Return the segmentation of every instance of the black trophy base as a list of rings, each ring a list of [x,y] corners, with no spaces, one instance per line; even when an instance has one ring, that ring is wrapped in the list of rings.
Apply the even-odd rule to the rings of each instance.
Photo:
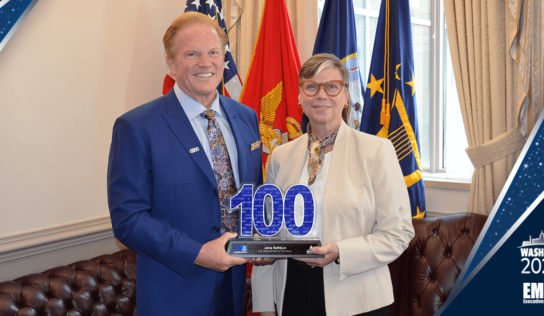
[[[292,240],[275,238],[252,237],[254,238],[232,238],[225,246],[227,254],[234,257],[257,258],[323,258],[325,255],[314,254],[311,250],[312,247],[321,246],[320,240],[313,239],[309,240],[296,239]]]

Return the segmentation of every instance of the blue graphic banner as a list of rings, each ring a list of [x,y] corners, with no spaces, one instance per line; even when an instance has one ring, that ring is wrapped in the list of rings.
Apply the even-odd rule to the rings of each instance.
[[[544,126],[542,122],[544,118],[544,111],[540,116],[517,161],[490,215],[488,220],[481,233],[459,277],[453,290],[455,291],[459,286],[474,270],[478,265],[508,231],[512,226],[526,211],[533,202],[544,190]]]
[[[436,315],[542,315],[544,307],[544,192],[536,200],[498,242],[493,249],[477,266],[455,294],[450,296],[445,304],[437,311]]]
[[[0,51],[4,48],[6,44],[11,38],[22,22],[26,17],[30,11],[34,6],[38,0],[0,0]]]

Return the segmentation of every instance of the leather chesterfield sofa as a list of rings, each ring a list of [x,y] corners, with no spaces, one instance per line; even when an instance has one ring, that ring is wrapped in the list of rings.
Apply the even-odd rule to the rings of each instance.
[[[28,275],[15,280],[0,283],[0,316],[27,316],[34,315],[63,316],[88,315],[99,316],[103,315],[120,316],[136,315],[136,256],[134,252],[127,249],[111,255],[106,255],[60,267],[53,268],[42,273]],[[432,316],[446,300],[476,241],[487,219],[484,215],[460,213],[439,217],[413,220],[415,235],[408,248],[398,259],[389,265],[393,284],[395,301],[389,310],[389,316]],[[244,315],[248,315],[252,303],[250,278],[247,278],[244,308]]]
[[[137,315],[136,310],[136,255],[133,251],[126,249],[110,255],[104,255],[88,260],[81,261],[65,266],[56,267],[41,273],[27,275],[11,281],[0,283],[0,316],[36,316],[40,315],[55,316],[80,316],[87,315],[100,316],[104,315],[119,316],[130,316]]]
[[[110,255],[104,255],[88,260],[84,260],[65,266],[55,267],[44,272],[23,276],[12,281],[0,282],[0,316],[122,316],[137,316],[136,299],[136,253],[128,248]],[[244,308],[244,315],[248,315],[251,306],[250,277],[248,276],[246,288]]]

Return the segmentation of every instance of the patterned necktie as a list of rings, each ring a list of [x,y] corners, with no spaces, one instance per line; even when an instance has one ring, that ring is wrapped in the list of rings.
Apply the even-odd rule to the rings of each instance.
[[[339,128],[332,134],[323,138],[323,141],[319,141],[311,132],[311,125],[309,122],[307,127],[308,141],[308,161],[307,170],[309,175],[308,186],[311,186],[315,181],[317,176],[321,170],[325,157],[325,150],[324,148],[330,144],[334,144],[339,130]]]
[[[218,190],[221,209],[221,233],[230,232],[237,232],[238,220],[238,212],[236,211],[229,213],[228,202],[228,198],[236,193],[236,184],[230,159],[222,133],[215,119],[215,112],[212,110],[207,110],[200,114],[202,117],[208,119],[207,133],[214,169],[214,173],[217,183]]]

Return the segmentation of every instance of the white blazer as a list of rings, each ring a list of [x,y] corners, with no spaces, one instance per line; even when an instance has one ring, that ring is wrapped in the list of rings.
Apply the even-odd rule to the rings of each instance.
[[[391,278],[387,265],[400,256],[407,247],[414,236],[410,204],[405,182],[393,146],[389,140],[366,134],[351,128],[342,122],[332,153],[332,159],[327,180],[323,204],[323,245],[335,241],[339,246],[340,265],[333,262],[323,268],[324,280],[325,302],[327,315],[352,315],[371,311],[392,304],[394,300]],[[252,281],[253,312],[274,311],[276,303],[278,315],[281,316],[287,269],[287,260],[278,260],[272,265],[253,268]],[[275,148],[269,160],[266,182],[276,184],[284,190],[293,184],[298,184],[301,170],[307,165],[306,156],[308,136],[304,135],[289,143]],[[287,237],[287,230],[282,227],[279,237]]]

